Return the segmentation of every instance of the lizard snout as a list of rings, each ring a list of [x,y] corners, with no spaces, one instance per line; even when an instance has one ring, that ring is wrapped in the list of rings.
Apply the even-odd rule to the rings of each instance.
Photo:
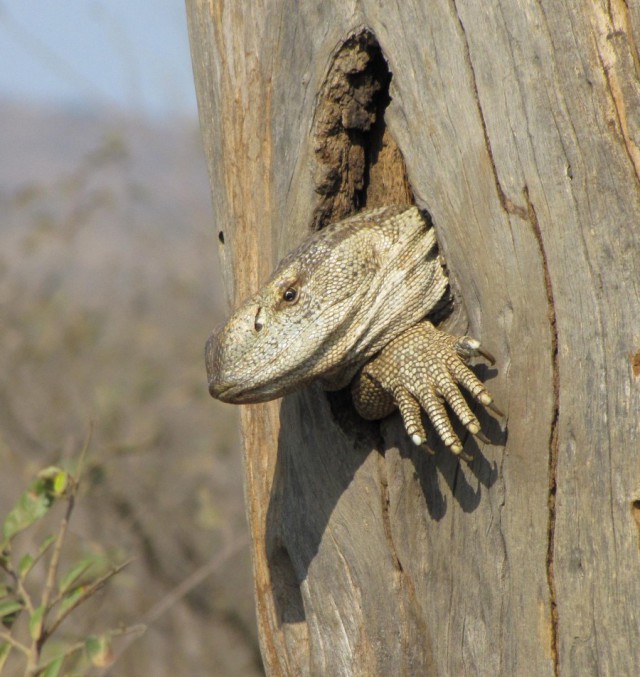
[[[220,373],[221,349],[219,338],[222,328],[221,326],[217,331],[212,332],[207,341],[205,347],[205,360],[209,391],[212,397],[218,398],[220,394],[225,388],[219,377]]]
[[[245,361],[247,352],[261,334],[266,317],[260,305],[252,301],[243,305],[230,319],[227,323],[217,326],[207,340],[205,348],[205,362],[207,373],[209,394],[216,399],[227,402],[239,402],[244,392],[242,366]]]

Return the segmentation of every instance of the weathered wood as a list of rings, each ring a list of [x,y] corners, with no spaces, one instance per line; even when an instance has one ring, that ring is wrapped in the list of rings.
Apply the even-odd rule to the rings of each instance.
[[[252,537],[257,610],[264,661],[269,674],[504,674],[640,674],[640,488],[638,435],[640,416],[640,113],[639,6],[622,0],[569,2],[425,0],[390,4],[369,0],[230,3],[187,0],[189,24],[201,122],[211,176],[216,226],[225,233],[221,250],[229,299],[236,304],[266,278],[279,257],[334,211],[408,194],[394,144],[400,149],[415,202],[431,213],[452,281],[455,310],[450,326],[480,338],[499,360],[489,385],[507,416],[507,434],[481,414],[494,446],[465,443],[477,460],[461,466],[438,445],[432,458],[408,444],[397,416],[377,425],[358,421],[346,398],[313,388],[277,403],[243,407],[247,511]],[[365,27],[376,37],[393,77],[382,130],[354,129],[342,177],[366,155],[365,178],[350,181],[352,202],[324,201],[317,191],[327,171],[319,154],[321,111],[341,47]],[[354,72],[363,74],[364,60],[354,55]],[[370,150],[384,137],[388,153]]]

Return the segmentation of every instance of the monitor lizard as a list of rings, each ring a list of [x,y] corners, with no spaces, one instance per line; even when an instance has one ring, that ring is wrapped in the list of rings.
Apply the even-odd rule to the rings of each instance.
[[[270,401],[318,380],[326,390],[342,389],[350,383],[355,410],[366,420],[382,419],[398,408],[409,436],[416,445],[425,445],[427,437],[422,416],[422,409],[449,451],[467,457],[450,421],[445,402],[471,433],[488,442],[459,387],[464,387],[477,401],[499,413],[488,390],[467,365],[470,358],[481,355],[493,364],[495,359],[471,336],[455,337],[440,330],[424,318],[439,305],[449,285],[439,254],[434,231],[415,206],[388,206],[361,212],[317,231],[283,259],[265,285],[235,311],[226,324],[213,331],[206,344],[205,357],[210,394],[217,399],[237,404]]]

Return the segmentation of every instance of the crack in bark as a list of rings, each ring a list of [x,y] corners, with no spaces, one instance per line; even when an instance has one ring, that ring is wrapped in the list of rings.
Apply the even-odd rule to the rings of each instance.
[[[627,0],[609,0],[607,4],[607,14],[609,15],[612,25],[622,26],[621,30],[624,32],[628,43],[630,54],[634,64],[634,69],[637,76],[640,77],[640,55],[637,48],[634,35],[633,24]]]
[[[388,543],[389,550],[397,576],[399,587],[401,591],[398,597],[402,610],[402,615],[408,619],[412,618],[421,636],[427,641],[429,635],[425,620],[422,614],[416,611],[420,606],[411,575],[406,572],[400,560],[399,554],[393,536],[389,507],[390,507],[390,495],[388,486],[387,467],[387,458],[380,454],[377,461],[381,491],[381,511],[384,534]],[[400,624],[400,628],[405,657],[410,655],[410,644],[413,640],[408,621]],[[407,674],[406,665],[403,674]],[[427,674],[434,674],[431,669]],[[404,596],[403,589],[407,596]],[[428,661],[431,663],[431,656]]]
[[[624,147],[633,169],[636,180],[640,184],[640,149],[631,136],[627,119],[627,108],[617,66],[618,56],[616,49],[611,43],[612,39],[618,36],[623,36],[629,51],[629,55],[635,68],[638,69],[637,56],[634,49],[633,37],[623,30],[614,28],[615,21],[610,10],[608,19],[596,10],[593,15],[595,23],[594,28],[596,49],[598,58],[606,83],[606,88],[612,103],[615,118],[622,140]]]
[[[471,84],[476,105],[483,133],[484,143],[489,159],[495,187],[500,202],[503,208],[507,213],[516,215],[526,220],[528,219],[527,211],[523,208],[514,204],[506,194],[501,186],[489,136],[478,90],[476,74],[471,57],[469,44],[465,28],[457,8],[456,0],[452,0],[452,2],[462,35],[464,45],[465,59],[471,73]]]
[[[392,558],[394,567],[397,572],[399,588],[403,588],[403,583],[406,583],[410,593],[415,600],[415,591],[409,577],[405,573],[399,557],[393,536],[389,511],[390,499],[387,474],[386,459],[383,455],[378,455],[378,464],[381,492],[381,511],[384,534],[388,543],[389,551]],[[408,644],[407,627],[406,623],[401,623],[400,626],[403,645],[405,648]],[[397,598],[402,606],[403,604],[403,596],[401,592]]]
[[[384,533],[389,545],[389,549],[395,568],[400,574],[404,574],[404,570],[399,558],[393,537],[389,512],[390,499],[388,487],[388,483],[386,467],[386,461],[384,456],[378,456],[378,463],[381,492],[381,510]]]
[[[524,186],[524,194],[527,205],[528,220],[532,227],[543,264],[545,284],[548,308],[548,317],[551,333],[553,400],[553,411],[549,439],[549,457],[548,472],[549,482],[548,505],[548,537],[546,562],[552,621],[551,650],[554,663],[554,674],[559,676],[558,635],[558,619],[557,596],[554,574],[554,560],[555,538],[558,447],[559,393],[560,382],[559,377],[558,338],[557,319],[552,285],[548,262],[541,231],[534,205],[530,199],[528,187]]]
[[[466,30],[456,4],[456,0],[451,0],[463,39],[465,58],[471,74],[471,83],[481,125],[486,149],[490,163],[497,195],[501,205],[506,213],[517,216],[530,223],[537,243],[542,262],[551,337],[551,353],[553,400],[553,409],[548,446],[549,452],[548,475],[549,479],[546,571],[551,612],[551,644],[550,648],[556,677],[559,675],[558,637],[558,626],[559,622],[554,574],[554,539],[555,535],[558,441],[559,397],[559,376],[557,320],[551,279],[548,262],[541,231],[534,206],[529,197],[528,188],[525,184],[524,191],[527,207],[516,205],[507,195],[501,186],[479,94],[476,75],[471,56]]]
[[[611,74],[612,67],[605,62],[602,54],[598,45],[598,57],[607,85],[607,90],[613,104],[613,108],[622,139],[625,150],[633,168],[637,183],[640,183],[640,151],[631,138],[626,120],[626,110],[624,104],[624,98],[617,81],[617,77]]]

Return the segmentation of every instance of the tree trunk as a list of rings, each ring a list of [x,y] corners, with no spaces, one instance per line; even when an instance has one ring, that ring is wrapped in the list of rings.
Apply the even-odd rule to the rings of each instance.
[[[497,370],[477,368],[507,416],[500,423],[478,412],[493,445],[466,440],[465,450],[476,457],[472,464],[459,463],[433,440],[434,457],[410,445],[397,414],[378,424],[358,420],[345,393],[327,394],[315,386],[274,403],[242,407],[247,511],[251,531],[257,612],[264,663],[270,675],[625,675],[640,674],[640,473],[638,446],[640,411],[640,57],[640,6],[620,0],[519,1],[423,0],[402,3],[314,0],[233,3],[187,0],[195,78],[229,302],[235,305],[264,282],[277,260],[315,228],[361,207],[412,200],[431,215],[450,276],[455,309],[447,327],[476,336],[497,358]]]

